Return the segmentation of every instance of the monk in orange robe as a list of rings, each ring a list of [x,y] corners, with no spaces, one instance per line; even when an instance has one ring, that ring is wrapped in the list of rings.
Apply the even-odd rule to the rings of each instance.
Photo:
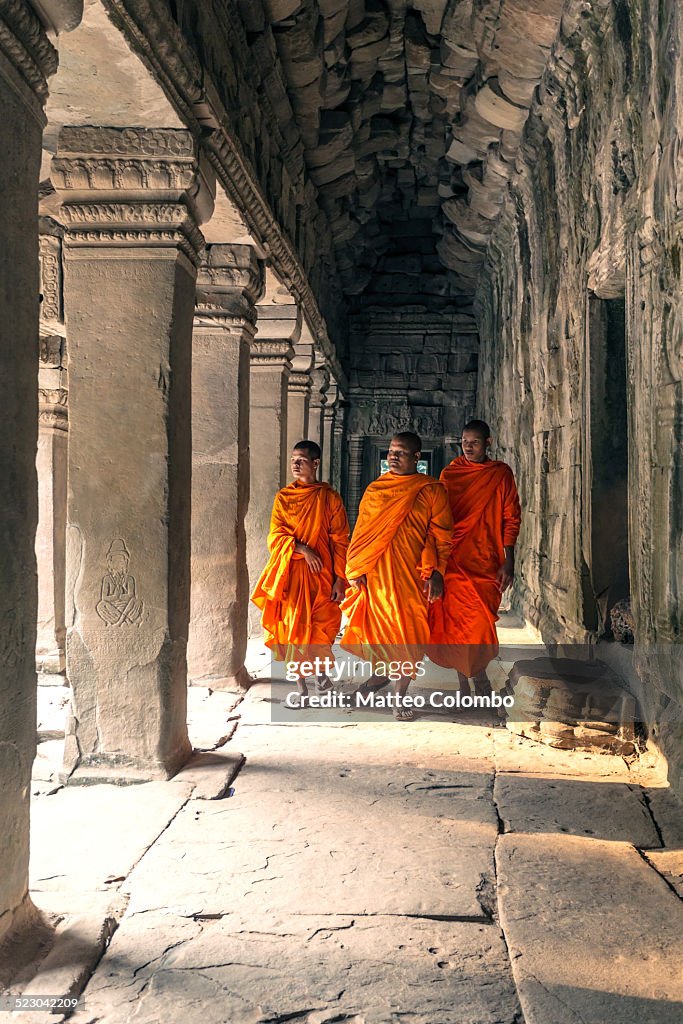
[[[417,466],[421,451],[421,439],[413,432],[402,432],[392,438],[388,454],[389,471],[368,486],[362,499],[347,558],[346,573],[351,589],[341,607],[349,619],[341,642],[345,649],[371,663],[376,674],[359,688],[363,694],[380,689],[387,681],[386,667],[393,662],[396,703],[395,717],[405,722],[413,719],[412,709],[401,704],[429,641],[428,603],[439,600],[443,591],[443,576],[451,545],[452,522],[445,490],[434,478],[418,473]]]
[[[349,536],[349,524],[341,497],[329,484],[316,480],[321,458],[320,447],[314,442],[306,440],[296,444],[291,456],[292,483],[278,491],[274,502],[268,539],[270,556],[252,595],[252,600],[261,610],[266,645],[272,650],[274,658],[289,663],[290,670],[299,672],[298,691],[304,696],[309,694],[305,679],[298,666],[316,659],[332,659],[331,645],[337,636],[341,622],[340,604],[346,591],[345,565]],[[319,673],[316,685],[319,693],[333,686],[324,673]]]
[[[437,664],[458,670],[461,686],[470,678],[474,679],[475,693],[491,693],[486,667],[499,651],[495,625],[502,594],[511,584],[514,576],[514,547],[520,528],[520,504],[512,471],[505,463],[490,459],[488,455],[491,440],[489,426],[483,420],[471,420],[463,430],[462,441],[463,455],[454,459],[441,473],[440,479],[447,491],[453,518],[453,546],[446,569],[443,600],[430,609],[431,641],[429,658]]]

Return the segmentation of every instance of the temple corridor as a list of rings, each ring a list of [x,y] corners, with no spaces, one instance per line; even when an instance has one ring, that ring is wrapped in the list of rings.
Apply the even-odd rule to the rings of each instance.
[[[85,997],[64,1019],[98,1021],[348,1024],[661,1024],[681,1020],[683,721],[683,321],[680,227],[683,216],[683,9],[677,0],[0,0],[0,95],[5,141],[0,159],[0,369],[7,421],[0,442],[0,981],[11,995]],[[461,453],[469,420],[490,423],[491,454],[515,475],[522,520],[490,683],[515,713],[460,707],[401,720],[288,711],[251,594],[267,560],[272,501],[290,479],[290,451],[304,438],[320,447],[319,476],[338,492],[353,530],[364,491],[387,471],[396,435],[419,434],[413,470],[436,477]],[[429,679],[455,694],[455,671]]]
[[[675,1024],[683,1011],[681,906],[683,869],[681,811],[656,760],[556,749],[514,737],[491,712],[434,713],[402,727],[377,711],[331,723],[312,710],[273,725],[272,706],[288,689],[258,680],[260,650],[253,644],[247,662],[257,679],[244,698],[195,686],[190,693],[189,728],[194,748],[205,751],[170,782],[59,788],[62,739],[41,743],[34,773],[32,897],[44,914],[58,917],[57,936],[36,978],[10,991],[78,993],[81,1004],[69,1019],[83,1024],[199,1020],[209,1024],[302,1021],[315,1024],[409,1021],[415,1024],[557,1024],[621,1022]],[[43,708],[43,734],[59,723],[59,700],[52,694],[53,715]],[[519,640],[518,622],[506,615],[502,635]],[[14,967],[22,962],[22,946],[14,945]]]

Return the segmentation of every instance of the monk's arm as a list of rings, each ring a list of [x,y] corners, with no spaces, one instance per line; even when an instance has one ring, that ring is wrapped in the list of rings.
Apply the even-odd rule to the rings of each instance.
[[[349,524],[344,506],[340,498],[336,494],[332,500],[330,520],[330,545],[333,562],[333,579],[332,600],[338,602],[342,600],[345,594],[346,586],[345,570],[347,553],[349,542]]]
[[[426,583],[425,590],[430,603],[443,595],[443,578],[452,546],[452,533],[453,527],[451,511],[446,490],[441,484],[432,488],[431,503],[431,511],[426,542],[423,551],[421,566],[421,574]]]
[[[295,550],[296,540],[285,518],[282,505],[282,498],[278,492],[275,498],[271,516],[271,520],[267,543],[269,552],[289,561]]]
[[[505,591],[513,582],[515,566],[514,555],[514,548],[519,532],[521,521],[521,509],[517,489],[511,471],[505,482],[505,491],[503,507],[503,543],[505,555],[505,559],[498,572],[497,577],[501,591]]]

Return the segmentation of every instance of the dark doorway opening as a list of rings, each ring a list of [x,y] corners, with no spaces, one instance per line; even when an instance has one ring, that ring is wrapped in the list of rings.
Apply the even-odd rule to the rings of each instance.
[[[587,526],[586,575],[584,590],[584,615],[586,628],[605,638],[612,637],[610,611],[616,603],[629,598],[628,461],[628,424],[625,298],[603,299],[590,296],[587,341],[586,461],[585,522]]]

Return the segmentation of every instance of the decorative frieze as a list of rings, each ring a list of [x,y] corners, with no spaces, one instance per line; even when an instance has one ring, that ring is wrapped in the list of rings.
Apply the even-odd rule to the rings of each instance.
[[[195,264],[204,241],[197,226],[210,216],[214,197],[213,176],[200,165],[193,136],[185,130],[160,129],[66,128],[60,134],[57,155],[52,162],[52,180],[62,201],[61,220],[67,230],[67,243],[70,248],[81,246],[177,246]]]
[[[51,235],[41,234],[39,238],[41,290],[42,301],[40,315],[42,321],[55,321],[59,322],[63,321],[62,300],[61,238]]]

